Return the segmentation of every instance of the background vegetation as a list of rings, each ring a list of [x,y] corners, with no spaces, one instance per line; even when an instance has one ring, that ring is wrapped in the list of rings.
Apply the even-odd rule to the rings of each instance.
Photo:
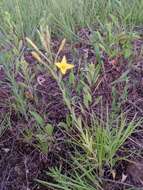
[[[131,171],[131,168],[138,166],[138,161],[142,162],[142,147],[138,147],[142,138],[142,105],[137,103],[142,101],[142,85],[141,81],[142,75],[141,67],[136,67],[143,58],[142,38],[143,34],[143,0],[108,0],[0,0],[0,7],[0,110],[1,114],[0,119],[0,132],[2,148],[1,155],[4,155],[2,151],[14,152],[14,155],[19,158],[19,144],[22,144],[23,148],[24,170],[24,176],[25,184],[20,185],[19,181],[15,182],[17,187],[31,189],[46,188],[69,190],[134,189],[141,188],[143,183],[142,178],[142,174],[134,179],[132,174],[134,170],[142,173],[136,168]],[[60,62],[65,54],[68,64],[74,65],[74,69],[70,70],[65,76],[61,74],[55,63]],[[30,154],[35,151],[38,153],[38,159],[32,156],[30,158],[39,162],[38,175],[33,174],[33,166],[27,164],[26,160]],[[3,176],[8,175],[1,172],[2,176],[1,181],[1,189],[11,188]],[[11,146],[4,144],[5,140],[8,145],[11,139],[13,139],[15,149],[11,149]],[[29,148],[29,152],[25,152],[25,146]],[[139,47],[135,47],[134,44],[139,44]],[[7,135],[11,136],[7,141]],[[134,144],[138,144],[137,148]]]

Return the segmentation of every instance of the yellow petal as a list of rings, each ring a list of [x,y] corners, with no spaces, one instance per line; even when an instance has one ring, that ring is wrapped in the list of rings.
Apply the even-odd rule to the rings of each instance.
[[[72,64],[67,64],[66,67],[66,69],[70,69],[74,68],[74,65]]]
[[[58,62],[54,64],[59,68],[61,68],[61,64],[62,63]]]
[[[66,56],[63,56],[61,63],[67,64],[67,61]]]
[[[63,69],[61,68],[60,70],[63,75],[65,75],[67,70],[68,69]]]

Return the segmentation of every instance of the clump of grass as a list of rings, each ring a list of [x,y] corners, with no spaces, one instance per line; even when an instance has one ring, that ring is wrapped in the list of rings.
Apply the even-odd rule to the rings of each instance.
[[[56,168],[51,170],[52,171],[46,174],[49,175],[55,180],[55,183],[45,182],[41,180],[35,180],[45,186],[55,189],[61,189],[66,190],[70,189],[81,190],[87,190],[85,189],[93,190],[98,189],[96,190],[100,190],[104,189],[101,186],[101,181],[98,177],[94,171],[94,169],[90,164],[90,168],[88,168],[88,164],[86,165],[82,165],[77,161],[75,161],[75,163],[72,164],[72,167],[76,168],[71,174],[69,171],[68,175],[66,175],[62,174],[60,170]],[[72,161],[74,162],[74,160]]]

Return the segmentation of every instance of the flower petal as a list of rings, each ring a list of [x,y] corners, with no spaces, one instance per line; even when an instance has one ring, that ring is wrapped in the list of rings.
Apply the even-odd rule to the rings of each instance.
[[[66,64],[67,64],[67,61],[66,56],[63,56],[61,63]]]
[[[61,66],[61,63],[60,62],[56,62],[55,64],[60,70]]]
[[[72,64],[67,64],[66,67],[66,69],[70,69],[74,68],[74,65]]]
[[[60,70],[63,75],[65,75],[67,70],[68,69],[65,69],[61,68]]]

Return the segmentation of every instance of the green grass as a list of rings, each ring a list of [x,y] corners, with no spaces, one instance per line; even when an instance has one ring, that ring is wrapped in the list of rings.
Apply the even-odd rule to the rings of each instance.
[[[45,115],[40,115],[36,109],[38,101],[33,85],[33,81],[38,71],[43,72],[47,72],[56,82],[62,95],[63,101],[69,112],[65,117],[65,122],[61,121],[57,127],[68,137],[68,141],[62,143],[72,147],[74,151],[70,153],[69,160],[64,160],[63,163],[68,163],[69,171],[65,171],[65,167],[53,168],[47,174],[53,178],[53,182],[47,182],[40,180],[36,180],[44,185],[54,189],[73,190],[102,190],[104,171],[107,166],[111,174],[119,161],[124,160],[128,161],[128,158],[118,154],[119,150],[124,149],[124,144],[129,137],[136,131],[136,128],[142,124],[142,118],[136,118],[136,113],[129,121],[122,108],[122,103],[128,99],[128,80],[129,82],[128,70],[117,79],[111,83],[112,91],[112,105],[104,106],[101,97],[93,98],[92,89],[98,89],[101,82],[101,77],[104,71],[104,65],[100,55],[101,50],[105,52],[110,59],[117,57],[121,55],[130,62],[132,58],[132,40],[139,38],[134,29],[143,25],[143,0],[43,0],[1,0],[0,5],[0,48],[5,49],[0,55],[0,63],[4,67],[7,78],[7,83],[11,90],[11,98],[8,104],[9,108],[18,114],[18,118],[26,122],[34,121],[33,128],[23,130],[22,134],[27,143],[31,143],[43,154],[48,154],[49,149],[54,143],[54,129],[53,125],[45,123],[44,119]],[[70,44],[82,40],[77,34],[78,30],[85,27],[89,28],[92,32],[89,42],[94,49],[97,59],[97,64],[90,63],[86,59],[84,69],[82,68],[77,80],[73,72],[70,71],[69,80],[63,81],[61,75],[53,62],[57,61],[60,51],[56,54],[52,52],[50,46],[52,39],[58,38],[60,40],[66,38]],[[36,54],[39,64],[36,68],[38,70],[33,72],[29,68],[27,63],[23,58],[23,53],[26,43]],[[0,122],[1,129],[0,134],[1,136],[7,128],[11,127],[10,114],[5,115]],[[95,112],[91,112],[90,106],[93,103],[101,106],[100,115],[98,118]],[[25,96],[26,91],[31,92],[36,100],[35,106],[29,102]],[[118,98],[116,88],[121,82],[125,84],[122,96]],[[25,81],[17,83],[14,76],[21,73]],[[77,106],[75,102],[76,99],[80,100],[78,105],[81,115],[76,114]],[[45,48],[46,55],[40,50]],[[74,89],[76,97],[71,95]],[[127,148],[124,152],[130,152]]]
[[[129,29],[133,28],[142,24],[143,20],[143,11],[142,13],[143,6],[143,2],[140,0],[129,0],[125,1],[111,0],[77,0],[43,0],[40,1],[36,0],[2,0],[1,3],[0,16],[1,29],[8,31],[5,20],[9,18],[11,23],[14,28],[14,30],[18,35],[20,39],[24,36],[28,36],[31,37],[35,35],[36,31],[43,19],[50,26],[52,33],[61,37],[65,37],[69,39],[75,39],[75,32],[77,28],[86,27],[98,27],[99,22],[104,25],[110,21],[111,15],[115,16],[119,21],[120,25],[124,27]]]

